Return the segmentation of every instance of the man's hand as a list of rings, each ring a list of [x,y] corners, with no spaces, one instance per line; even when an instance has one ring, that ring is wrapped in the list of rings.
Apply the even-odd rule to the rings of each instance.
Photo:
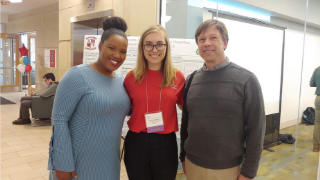
[[[186,175],[186,173],[185,162],[181,162],[182,164],[184,174]]]
[[[247,178],[240,174],[237,180],[254,180],[252,179]]]
[[[75,178],[77,178],[77,176],[75,172],[76,171],[71,172],[67,172],[56,170],[55,170],[57,178],[60,180],[71,180],[71,175]]]

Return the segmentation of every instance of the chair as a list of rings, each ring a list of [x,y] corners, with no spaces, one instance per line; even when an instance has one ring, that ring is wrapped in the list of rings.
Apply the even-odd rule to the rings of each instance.
[[[32,113],[32,118],[51,118],[52,111],[53,107],[54,99],[55,96],[46,97],[34,96],[33,95],[31,102],[32,100],[32,105],[31,109]]]

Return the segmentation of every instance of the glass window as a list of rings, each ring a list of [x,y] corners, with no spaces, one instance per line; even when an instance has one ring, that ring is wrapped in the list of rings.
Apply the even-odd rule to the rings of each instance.
[[[32,67],[32,69],[30,73],[31,79],[30,78],[31,87],[34,88],[35,88],[35,75],[36,63],[35,48],[35,38],[30,38],[30,59],[31,63],[30,64]]]

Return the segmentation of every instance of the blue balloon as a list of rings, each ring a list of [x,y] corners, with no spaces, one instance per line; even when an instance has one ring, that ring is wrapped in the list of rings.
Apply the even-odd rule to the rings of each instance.
[[[30,59],[28,57],[24,57],[23,60],[24,65],[26,65],[30,64]]]

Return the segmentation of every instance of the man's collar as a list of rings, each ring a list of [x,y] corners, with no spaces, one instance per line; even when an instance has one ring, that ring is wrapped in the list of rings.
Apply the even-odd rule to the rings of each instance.
[[[226,57],[226,58],[223,62],[218,65],[213,67],[212,70],[206,66],[206,65],[204,62],[203,69],[205,71],[214,71],[222,68],[226,66],[230,63],[230,61],[228,57]]]

